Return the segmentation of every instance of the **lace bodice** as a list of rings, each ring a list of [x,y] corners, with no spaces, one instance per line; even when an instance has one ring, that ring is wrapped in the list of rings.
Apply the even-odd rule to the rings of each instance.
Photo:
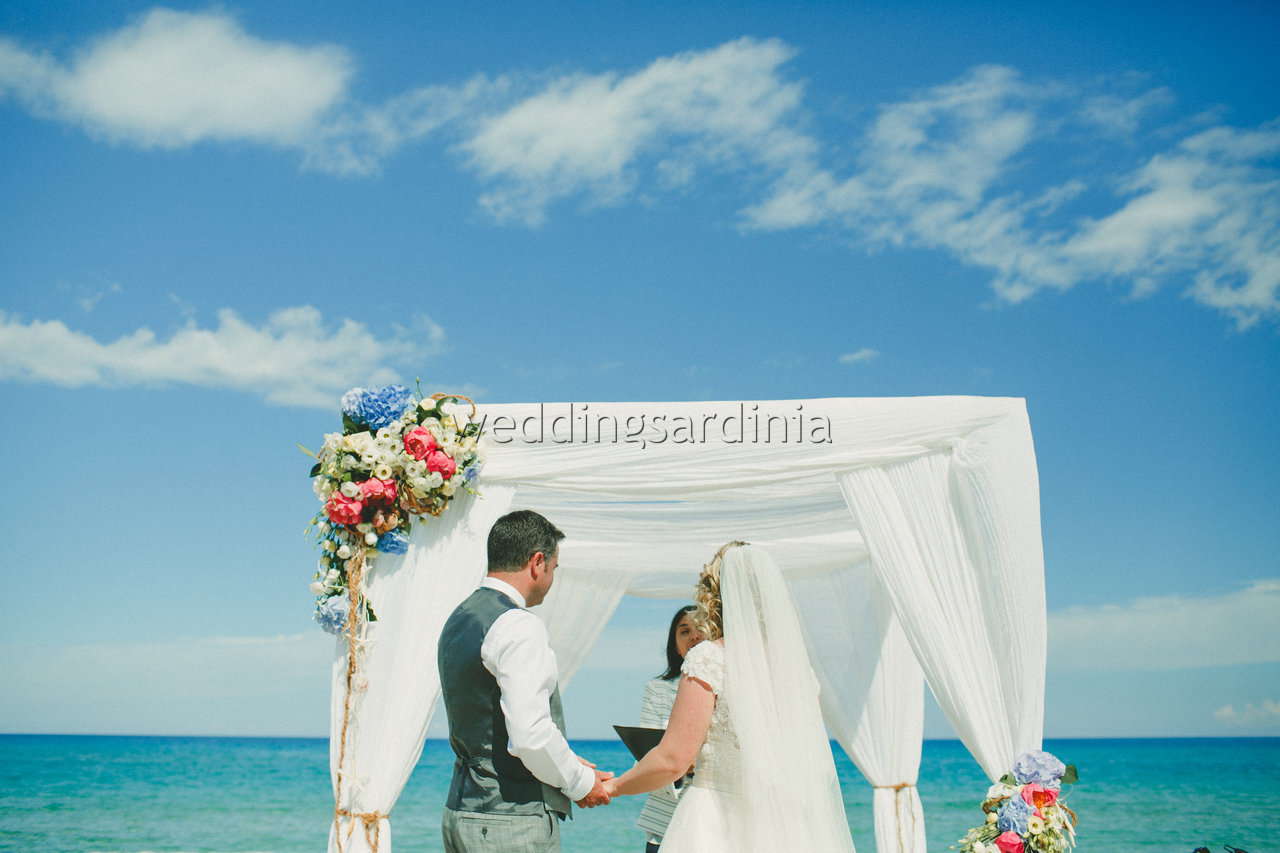
[[[742,772],[739,742],[732,724],[730,707],[725,695],[725,655],[722,647],[710,640],[699,644],[689,651],[681,668],[682,674],[698,679],[709,685],[716,697],[711,723],[705,739],[697,756],[693,784],[733,792],[740,792]]]

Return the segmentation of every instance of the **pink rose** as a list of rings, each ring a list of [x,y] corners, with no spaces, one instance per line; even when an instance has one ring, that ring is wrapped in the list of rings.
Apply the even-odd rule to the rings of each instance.
[[[1025,802],[1038,810],[1043,807],[1054,805],[1058,796],[1058,792],[1052,789],[1046,788],[1038,783],[1029,783],[1022,789],[1022,798]]]
[[[395,481],[371,478],[359,484],[365,503],[386,504],[393,503],[398,495]]]
[[[346,525],[359,523],[363,509],[363,503],[359,500],[350,498],[336,490],[326,504],[326,512],[330,520],[335,524]]]
[[[404,443],[406,451],[416,460],[421,460],[438,447],[437,443],[434,437],[425,427],[417,426],[404,435]]]
[[[995,840],[995,845],[1001,853],[1023,853],[1024,849],[1024,843],[1021,837],[1015,832],[1011,831],[1007,831],[999,835]]]
[[[429,471],[437,472],[446,480],[453,476],[456,471],[457,465],[455,461],[447,454],[444,451],[436,449],[427,454],[425,461],[426,466]]]

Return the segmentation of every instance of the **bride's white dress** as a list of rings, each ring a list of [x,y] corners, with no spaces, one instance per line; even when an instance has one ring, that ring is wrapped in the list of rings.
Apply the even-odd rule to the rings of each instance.
[[[689,651],[682,666],[681,673],[706,683],[716,696],[710,727],[696,759],[696,771],[692,784],[683,791],[661,846],[662,853],[740,853],[752,847],[741,834],[748,822],[745,818],[746,802],[742,794],[742,767],[739,743],[732,724],[729,704],[724,695],[725,661],[724,649],[713,642],[702,642]]]
[[[727,551],[720,572],[725,646],[706,640],[689,651],[681,672],[708,684],[716,697],[710,725],[697,757],[694,781],[682,795],[661,846],[662,853],[786,853],[795,849],[813,853],[854,853],[830,745],[819,706],[818,683],[810,666],[796,613],[778,567],[763,549],[749,545]]]

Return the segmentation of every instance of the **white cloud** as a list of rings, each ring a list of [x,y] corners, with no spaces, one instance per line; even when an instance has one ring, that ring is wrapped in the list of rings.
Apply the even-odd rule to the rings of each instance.
[[[381,339],[360,323],[344,319],[336,327],[326,326],[319,311],[310,305],[276,310],[260,328],[248,324],[229,308],[219,312],[217,328],[203,329],[191,320],[165,341],[145,327],[109,343],[102,343],[57,321],[25,321],[0,311],[0,379],[48,383],[65,387],[101,386],[112,387],[177,383],[254,392],[274,404],[332,407],[342,392],[354,384],[391,382],[399,378],[389,363],[436,353],[443,344],[443,329],[423,316],[414,329],[398,329],[394,335]]]
[[[244,140],[288,146],[301,144],[331,108],[343,98],[352,69],[347,51],[332,45],[305,47],[261,40],[245,32],[236,20],[222,13],[185,13],[157,7],[143,15],[137,22],[102,37],[79,51],[67,65],[46,54],[34,54],[7,40],[0,41],[0,92],[8,88],[37,110],[83,126],[93,134],[142,146],[179,147],[203,140]]]
[[[846,353],[841,355],[838,360],[840,364],[848,364],[864,362],[873,359],[880,354],[877,350],[869,348],[862,348],[855,352]]]
[[[1171,596],[1138,599],[1127,604],[1093,608],[1075,607],[1049,614],[1049,665],[1052,670],[1093,672],[1170,670],[1280,662],[1280,579],[1269,579],[1232,593],[1202,598]]]
[[[1161,286],[1176,286],[1193,299],[1228,314],[1243,329],[1263,319],[1280,319],[1280,174],[1271,164],[1280,152],[1280,120],[1254,129],[1215,127],[1186,138],[1172,148],[1134,163],[1115,178],[1102,143],[1073,152],[1074,175],[1062,175],[1050,160],[1055,137],[1072,132],[1088,133],[1095,122],[1106,121],[1117,136],[1131,133],[1143,114],[1168,102],[1170,94],[1158,89],[1130,101],[1096,96],[1073,116],[1067,108],[1079,95],[1060,86],[1026,84],[1012,68],[980,67],[963,78],[885,107],[858,143],[858,169],[846,179],[827,171],[796,168],[774,184],[764,201],[743,211],[749,227],[777,230],[828,224],[871,246],[909,246],[947,251],[966,264],[993,271],[992,287],[1003,300],[1017,303],[1044,289],[1064,290],[1085,282],[1112,280],[1127,283],[1139,297]],[[1107,213],[1090,215],[1067,206],[1111,185],[1119,195]],[[1038,182],[1031,170],[1040,167],[1060,180]]]
[[[185,146],[204,140],[237,140],[293,148],[307,167],[341,174],[370,174],[407,144],[438,132],[450,134],[458,153],[483,184],[479,202],[499,220],[538,225],[552,203],[571,197],[602,206],[690,188],[706,173],[731,176],[756,197],[739,214],[746,228],[778,230],[827,226],[869,248],[910,247],[946,252],[963,264],[990,271],[993,291],[1013,304],[1046,290],[1065,290],[1084,283],[1117,282],[1139,297],[1169,287],[1232,318],[1241,329],[1280,316],[1280,120],[1254,128],[1210,127],[1156,151],[1148,141],[1169,139],[1172,127],[1141,136],[1175,97],[1159,86],[1138,93],[1134,78],[1077,85],[1054,81],[1026,82],[1014,68],[990,65],[881,107],[871,123],[836,146],[819,138],[806,110],[804,85],[784,73],[796,50],[777,40],[740,39],[711,49],[665,56],[634,72],[478,76],[459,84],[422,86],[373,105],[356,103],[347,93],[355,62],[343,47],[260,40],[225,12],[187,13],[158,8],[84,46],[66,62],[0,38],[0,96],[11,92],[37,112],[79,125],[97,136],[141,146]],[[842,175],[822,160],[838,158],[854,164]]]
[[[324,735],[327,731],[330,678],[334,649],[334,639],[318,629],[291,636],[186,638],[148,642],[101,642],[81,645],[13,644],[0,646],[0,670],[5,671],[6,689],[0,697],[0,730],[11,732],[240,735]]]
[[[1280,702],[1268,698],[1258,704],[1246,703],[1238,710],[1232,705],[1227,705],[1217,710],[1213,714],[1214,718],[1228,725],[1240,727],[1265,726],[1280,726]]]
[[[795,52],[777,40],[761,41],[746,38],[709,50],[661,58],[634,74],[571,75],[555,79],[541,91],[478,123],[478,130],[460,145],[471,167],[494,186],[482,196],[482,203],[500,219],[536,224],[542,220],[547,205],[556,199],[580,194],[599,204],[615,203],[633,192],[647,167],[661,186],[681,186],[691,181],[698,169],[786,171],[808,161],[816,151],[814,140],[792,128],[803,94],[800,84],[783,80],[777,71]]]

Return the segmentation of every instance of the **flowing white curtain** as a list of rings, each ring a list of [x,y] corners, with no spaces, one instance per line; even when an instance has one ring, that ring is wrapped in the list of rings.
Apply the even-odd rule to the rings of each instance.
[[[589,567],[557,568],[552,588],[544,602],[533,610],[547,625],[551,647],[557,660],[560,688],[563,693],[585,660],[625,593],[632,576],[631,572],[602,570],[594,571]]]
[[[348,645],[345,635],[337,641],[333,671],[331,718],[331,773],[339,810],[356,815],[371,815],[368,819],[343,817],[330,830],[329,853],[367,853],[375,840],[379,853],[391,853],[391,837],[388,817],[423,749],[427,729],[441,694],[436,659],[437,640],[447,616],[478,585],[486,570],[486,541],[491,524],[510,507],[514,488],[490,485],[481,500],[465,493],[456,497],[444,515],[415,519],[408,552],[402,555],[378,554],[365,588],[377,619],[367,627],[361,671],[369,686],[353,692],[339,787],[338,769],[345,709]]]
[[[936,698],[958,736],[993,781],[1008,771],[1018,753],[1041,745],[1046,638],[1042,559],[1039,549],[1037,488],[1034,481],[1006,495],[995,494],[1001,470],[988,459],[993,443],[957,441],[951,448],[880,466],[870,466],[840,474],[840,486],[866,542],[877,577],[883,585]],[[1010,545],[1006,529],[1010,516],[1025,523],[1034,513],[1035,545]],[[1018,509],[1018,499],[1030,505]]]
[[[823,716],[841,746],[874,788],[874,824],[878,853],[926,853],[924,813],[916,786],[922,748],[923,710],[923,675],[886,593],[866,561],[836,571],[796,578],[790,584],[806,628],[811,660],[820,683]]]

